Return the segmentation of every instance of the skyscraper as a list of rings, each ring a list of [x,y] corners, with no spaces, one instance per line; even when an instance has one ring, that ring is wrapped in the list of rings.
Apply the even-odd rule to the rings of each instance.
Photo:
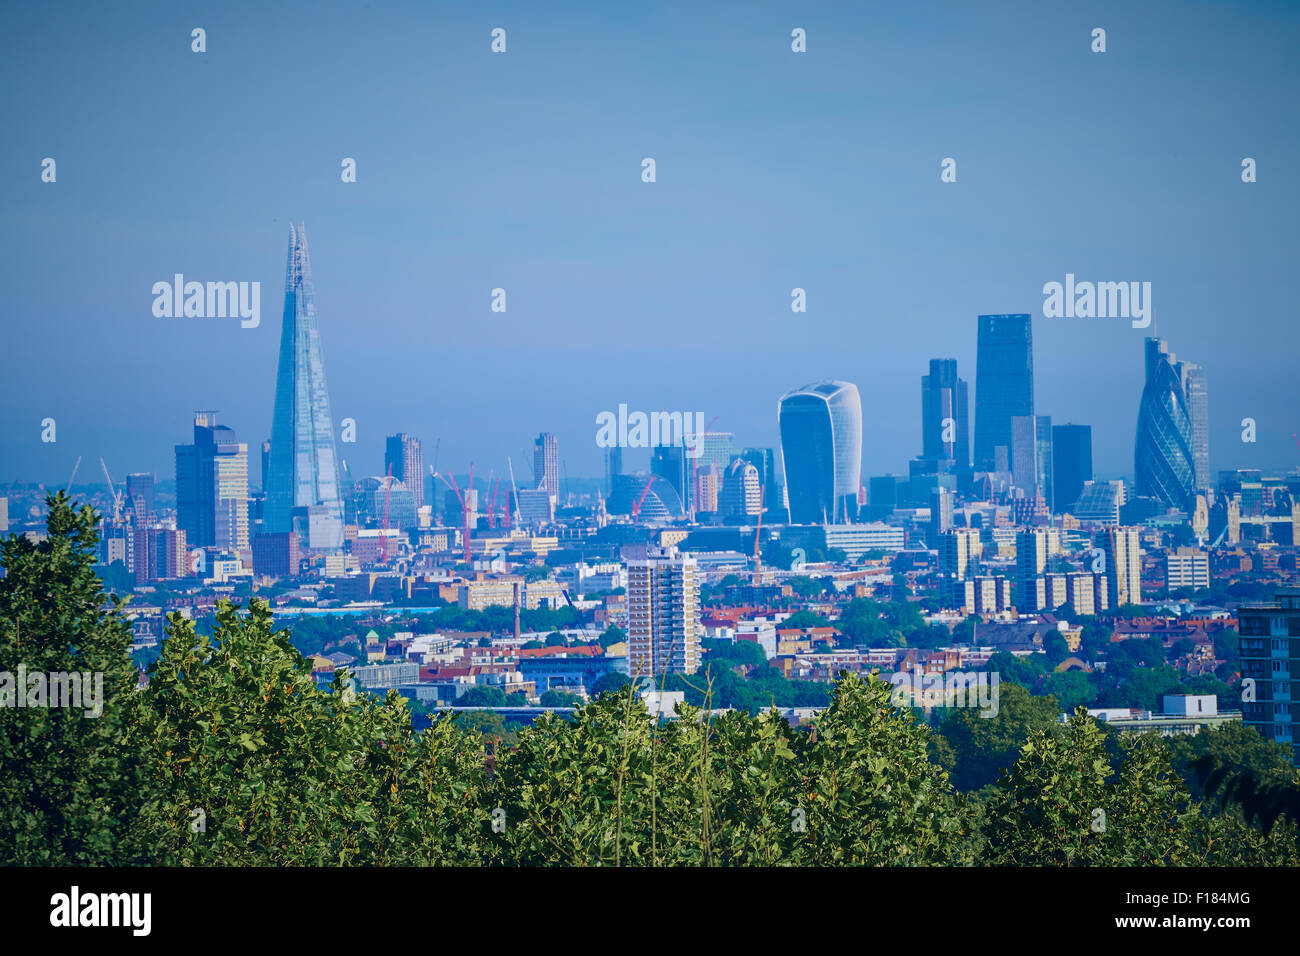
[[[339,471],[304,226],[296,228],[290,227],[285,299],[271,443],[270,468],[264,516],[264,530],[271,533],[296,530],[307,535],[309,548],[334,551],[342,547],[344,511]]]
[[[1012,471],[1014,483],[1030,497],[1040,497],[1049,508],[1052,500],[1052,472],[1053,466],[1052,429],[1050,416],[1015,416],[1012,420]]]
[[[970,466],[969,428],[967,398],[967,382],[957,377],[957,359],[930,359],[929,374],[922,377],[922,459],[936,462],[936,471],[942,471],[954,466],[959,472]]]
[[[1034,415],[1032,340],[1031,318],[1028,314],[979,315],[978,323],[976,399],[974,443],[975,471],[994,471],[998,460],[997,449],[1003,447],[1009,450],[1011,446],[1011,418]]]
[[[606,497],[613,496],[614,491],[615,477],[623,474],[622,447],[615,445],[606,449],[605,455],[606,475]]]
[[[839,381],[825,381],[804,386],[783,396],[778,404],[778,424],[782,450],[783,482],[787,490],[791,522],[803,524],[848,522],[856,518],[861,469],[862,413],[859,393],[855,384]]]
[[[1192,427],[1192,453],[1195,489],[1199,491],[1212,490],[1209,466],[1208,388],[1203,367],[1185,362],[1180,364]]]
[[[177,523],[190,547],[210,547],[237,551],[249,547],[247,445],[237,441],[234,431],[226,426],[216,425],[214,412],[196,412],[194,420],[194,444],[176,446]]]
[[[699,666],[702,631],[699,620],[699,581],[696,560],[689,555],[677,553],[676,549],[650,546],[644,559],[629,561],[627,592],[629,673],[633,679],[644,677],[655,679],[668,673],[693,674]]]
[[[554,434],[544,432],[539,434],[534,443],[534,471],[537,487],[546,489],[553,503],[558,502],[559,494],[560,464],[558,452],[558,440]]]
[[[1052,426],[1053,464],[1053,501],[1050,502],[1053,512],[1066,512],[1078,501],[1085,483],[1093,479],[1091,436],[1091,426],[1068,424]]]
[[[1145,344],[1145,384],[1140,403],[1135,442],[1135,495],[1154,498],[1173,508],[1188,510],[1195,493],[1197,478],[1194,454],[1195,429],[1187,391],[1187,376],[1196,374],[1199,384],[1201,415],[1204,411],[1204,381],[1198,370],[1177,361],[1164,340],[1149,337]]]
[[[691,460],[685,446],[680,443],[675,445],[659,445],[652,449],[650,466],[652,475],[670,485],[676,493],[679,503],[686,509],[692,508],[695,500],[693,492],[690,471]],[[623,483],[618,483],[620,487],[630,487]],[[638,488],[638,493],[644,485]]]
[[[762,498],[759,472],[753,463],[743,458],[737,457],[731,464],[727,470],[723,483],[722,494],[724,503],[723,510],[730,515],[748,517],[757,516],[762,510]]]
[[[424,504],[424,489],[422,447],[420,440],[406,433],[399,433],[386,438],[385,468],[386,474],[390,466],[392,477],[403,483],[410,492],[417,509]]]

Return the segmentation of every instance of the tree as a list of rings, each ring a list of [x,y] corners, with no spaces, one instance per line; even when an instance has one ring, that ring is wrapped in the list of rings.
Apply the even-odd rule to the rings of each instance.
[[[581,698],[574,694],[566,691],[552,689],[541,694],[539,700],[540,706],[547,707],[576,707],[582,704]]]
[[[116,596],[109,600],[93,570],[97,542],[96,515],[89,505],[76,509],[63,491],[47,496],[47,537],[39,542],[11,535],[0,546],[0,559],[7,573],[0,581],[0,673],[0,684],[0,774],[0,844],[6,863],[20,865],[93,866],[134,862],[141,850],[129,831],[144,789],[146,772],[138,752],[121,745],[138,707],[138,674],[131,661],[132,633]],[[77,696],[72,694],[74,673],[80,686]],[[14,707],[19,694],[27,706]],[[16,677],[25,671],[24,687]]]
[[[871,674],[866,680],[847,673],[837,683],[830,706],[819,714],[814,725],[815,744],[810,742],[801,762],[797,808],[806,809],[807,835],[800,862],[813,865],[941,864],[951,862],[963,828],[962,815],[957,812],[946,773],[927,759],[927,732],[911,713],[891,705],[892,685]]]
[[[1124,734],[1120,741],[1123,758],[1118,779],[1112,780],[1103,735],[1095,720],[1080,706],[1060,733],[1033,732],[988,808],[987,843],[990,863],[1040,866],[1107,865],[1145,866],[1186,864],[1195,861],[1194,834],[1199,812],[1170,766],[1161,738],[1153,734]]]
[[[598,642],[601,648],[606,650],[611,646],[626,640],[626,632],[615,625],[610,624],[598,638]]]
[[[616,671],[612,671],[603,675],[594,682],[590,690],[592,698],[608,692],[619,692],[630,683],[629,675]]]
[[[1059,709],[1054,697],[1033,697],[1023,686],[1000,679],[997,694],[998,708],[996,715],[987,718],[976,708],[954,708],[939,727],[939,733],[946,741],[954,756],[953,783],[958,790],[973,791],[995,782],[1003,770],[1014,762],[1022,745],[1035,733],[1048,733],[1056,731]]]
[[[560,647],[567,646],[567,639],[562,633],[556,632],[552,632],[545,637],[544,642],[544,647]]]
[[[808,628],[820,628],[830,626],[830,622],[824,617],[811,611],[803,610],[790,615],[780,626],[784,628],[797,629]]]
[[[454,701],[453,707],[504,707],[508,705],[505,693],[497,687],[490,685],[476,684]]]

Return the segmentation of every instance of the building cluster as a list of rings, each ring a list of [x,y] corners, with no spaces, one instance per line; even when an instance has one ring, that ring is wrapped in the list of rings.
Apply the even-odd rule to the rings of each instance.
[[[513,609],[513,626],[498,626],[485,648],[437,635],[415,635],[388,644],[356,673],[365,687],[421,687],[421,699],[446,703],[475,682],[516,688],[530,700],[559,685],[589,688],[604,669],[621,668],[631,678],[696,673],[704,660],[705,639],[756,642],[768,664],[792,679],[826,681],[843,669],[970,668],[996,649],[1038,654],[1051,631],[1077,639],[1071,620],[1196,598],[1232,583],[1299,584],[1300,471],[1278,476],[1247,469],[1209,474],[1208,384],[1202,367],[1177,358],[1163,339],[1147,338],[1131,482],[1094,474],[1090,425],[1054,422],[1034,404],[1032,323],[1028,314],[980,315],[976,322],[977,365],[973,393],[952,358],[933,358],[920,380],[920,449],[903,475],[862,475],[863,412],[858,388],[845,380],[813,382],[785,393],[777,402],[778,447],[748,446],[687,413],[653,413],[648,471],[626,472],[622,447],[606,447],[604,481],[570,483],[556,434],[543,431],[534,439],[531,479],[516,473],[516,461],[479,476],[438,472],[418,437],[401,431],[387,437],[381,473],[354,477],[334,434],[305,231],[290,229],[284,315],[270,438],[260,443],[261,487],[250,481],[248,445],[211,410],[194,413],[192,441],[176,446],[174,506],[164,505],[154,474],[131,473],[104,512],[100,560],[141,590],[136,632],[145,643],[158,635],[147,591],[164,591],[156,606],[200,613],[223,594],[265,593],[280,608],[376,613],[385,608]],[[793,611],[810,610],[833,621],[853,598],[918,602],[932,621],[952,627],[977,619],[977,637],[935,650],[848,646],[835,628],[781,627]],[[1274,675],[1290,654],[1291,597],[1264,616],[1243,612],[1242,625],[1267,644],[1252,664],[1261,695],[1245,713],[1277,739],[1289,739],[1289,684]],[[519,616],[535,609],[570,609],[585,626],[626,630],[625,654],[524,653]],[[1187,673],[1203,672],[1215,659],[1205,629],[1188,635]],[[0,496],[0,524],[35,528],[37,508]],[[799,583],[821,581],[816,594]]]

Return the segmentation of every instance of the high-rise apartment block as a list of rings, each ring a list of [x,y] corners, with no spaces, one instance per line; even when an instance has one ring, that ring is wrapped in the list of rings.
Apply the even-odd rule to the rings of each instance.
[[[668,673],[693,674],[700,662],[702,629],[699,619],[699,571],[695,558],[674,549],[649,546],[645,558],[629,560],[627,590],[629,673],[633,678],[644,677],[657,679]]]
[[[1292,683],[1300,674],[1300,588],[1283,588],[1276,591],[1272,603],[1241,606],[1238,611],[1243,689],[1243,724],[1254,727],[1266,740],[1272,740],[1291,748],[1293,763],[1300,763],[1294,729],[1296,716]]]
[[[1106,566],[1104,572],[1107,578],[1110,598],[1116,608],[1129,604],[1139,604],[1141,600],[1141,561],[1140,530],[1136,528],[1112,527],[1099,532],[1097,545],[1104,553]]]

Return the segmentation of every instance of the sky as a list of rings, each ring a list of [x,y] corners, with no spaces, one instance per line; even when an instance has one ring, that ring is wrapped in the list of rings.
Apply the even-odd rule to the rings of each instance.
[[[1033,313],[1036,411],[1091,427],[1099,477],[1131,476],[1145,331],[1120,318],[1044,318],[1045,282],[1150,281],[1156,326],[1177,356],[1207,369],[1213,467],[1285,471],[1300,465],[1295,278],[1299,96],[1300,3],[564,3],[51,3],[14,5],[0,40],[0,203],[6,227],[0,235],[0,480],[63,482],[80,454],[84,482],[102,455],[112,471],[174,475],[173,445],[190,441],[193,409],[213,409],[250,447],[250,480],[259,483],[256,448],[270,435],[289,222],[306,222],[333,417],[356,421],[356,443],[339,447],[354,475],[382,473],[384,435],[404,430],[439,448],[439,470],[530,473],[534,436],[554,431],[571,476],[601,474],[595,416],[615,409],[699,411],[743,445],[776,446],[779,396],[814,379],[856,382],[864,409],[863,474],[903,473],[920,448],[920,381],[931,357],[955,357],[974,401],[977,314]],[[193,280],[261,282],[261,321],[154,317],[152,286],[178,272]],[[940,182],[941,160],[956,159],[957,182]],[[793,288],[806,289],[807,312],[791,312]],[[1256,160],[1257,182],[1242,183],[1242,158]],[[506,30],[506,53],[491,52],[492,29]],[[506,289],[506,312],[491,312],[492,289]],[[206,53],[191,52],[193,28],[206,30]],[[806,30],[807,53],[791,52],[794,28]],[[341,181],[343,158],[356,160],[356,183]],[[1091,52],[1095,27],[1106,30],[1106,53]],[[1256,419],[1256,443],[1241,441],[1245,417]],[[43,158],[56,160],[56,182],[42,182]],[[643,158],[655,159],[656,182],[642,182]],[[56,442],[42,442],[43,419],[56,420]],[[645,452],[627,452],[628,468],[645,467]]]

